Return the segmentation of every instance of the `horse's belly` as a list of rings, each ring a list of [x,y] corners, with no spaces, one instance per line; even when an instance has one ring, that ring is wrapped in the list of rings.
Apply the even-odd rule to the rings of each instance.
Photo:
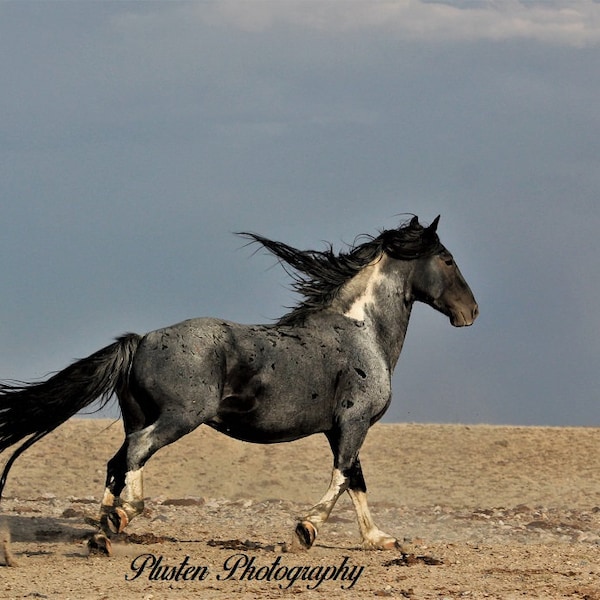
[[[206,423],[225,434],[240,440],[257,443],[274,443],[291,441],[329,430],[332,425],[332,409],[325,403],[317,403],[315,398],[309,403],[290,398],[286,400],[259,398],[252,396],[244,396],[230,395],[221,400],[217,415]]]
[[[206,423],[214,429],[228,436],[241,441],[260,444],[270,444],[294,441],[313,434],[321,432],[316,430],[306,431],[297,429],[288,431],[257,428],[251,428],[238,424],[231,424],[213,420]]]

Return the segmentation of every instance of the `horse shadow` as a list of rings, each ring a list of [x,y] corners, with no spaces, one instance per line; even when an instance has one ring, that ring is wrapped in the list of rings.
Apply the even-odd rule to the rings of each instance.
[[[99,529],[93,519],[79,515],[74,517],[39,516],[7,514],[0,514],[0,530],[9,532],[8,543],[36,544],[30,548],[21,549],[14,554],[31,556],[52,555],[56,553],[55,544],[66,544],[73,545],[73,551],[66,555],[73,557],[86,557],[90,555],[86,544]],[[247,552],[285,553],[294,552],[290,543],[282,541],[271,544],[249,539],[189,539],[187,543],[201,543],[214,548]],[[114,543],[127,545],[151,545],[180,541],[175,538],[160,536],[150,533],[122,533],[111,538]],[[330,550],[341,550],[348,551],[361,550],[360,546],[321,543],[319,545]]]
[[[85,522],[74,523],[69,518],[61,517],[10,515],[0,515],[0,522],[9,533],[11,541],[15,543],[55,543],[59,542],[72,543],[88,539],[95,531]]]

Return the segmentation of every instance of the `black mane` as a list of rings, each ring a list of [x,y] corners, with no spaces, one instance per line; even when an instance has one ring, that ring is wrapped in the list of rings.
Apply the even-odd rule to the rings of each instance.
[[[376,237],[366,235],[360,236],[368,241],[348,247],[347,251],[335,255],[331,243],[325,251],[309,250],[299,250],[280,242],[274,241],[254,233],[243,232],[239,234],[261,244],[278,257],[285,270],[294,279],[293,288],[305,298],[302,302],[279,320],[279,325],[292,325],[303,321],[309,313],[322,309],[330,305],[342,285],[365,267],[384,253],[397,260],[412,260],[439,253],[442,247],[435,230],[436,222],[427,229],[420,224],[415,216],[410,222],[402,224],[398,229],[384,230]]]

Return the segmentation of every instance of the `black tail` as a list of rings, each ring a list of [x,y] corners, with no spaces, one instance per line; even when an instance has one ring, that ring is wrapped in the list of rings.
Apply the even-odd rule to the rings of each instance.
[[[107,403],[113,393],[126,385],[133,357],[141,339],[137,334],[127,334],[117,339],[117,341],[86,358],[79,360],[42,382],[14,384],[0,384],[0,453],[23,439],[29,437],[12,455],[5,466],[0,481],[0,498],[10,469],[16,458],[28,448],[81,410],[89,406],[97,399],[101,399],[101,407]]]

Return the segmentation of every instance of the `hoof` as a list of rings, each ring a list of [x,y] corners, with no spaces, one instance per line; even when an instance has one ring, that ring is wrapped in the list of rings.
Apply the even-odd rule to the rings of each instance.
[[[365,540],[363,543],[363,548],[367,550],[394,550],[403,551],[403,545],[394,538],[390,537],[386,537],[375,540]]]
[[[393,538],[388,539],[381,542],[381,549],[384,550],[402,550],[402,546],[399,541]]]
[[[309,521],[302,521],[297,524],[295,531],[295,539],[299,544],[302,549],[310,549],[314,543],[316,539],[317,535],[317,531],[314,525]]]
[[[102,554],[108,556],[112,556],[112,544],[110,540],[103,533],[99,533],[93,535],[88,541],[87,546],[90,554]]]
[[[115,534],[119,534],[125,529],[129,522],[129,519],[125,511],[119,507],[115,507],[110,513],[106,515],[106,524],[111,532]]]

